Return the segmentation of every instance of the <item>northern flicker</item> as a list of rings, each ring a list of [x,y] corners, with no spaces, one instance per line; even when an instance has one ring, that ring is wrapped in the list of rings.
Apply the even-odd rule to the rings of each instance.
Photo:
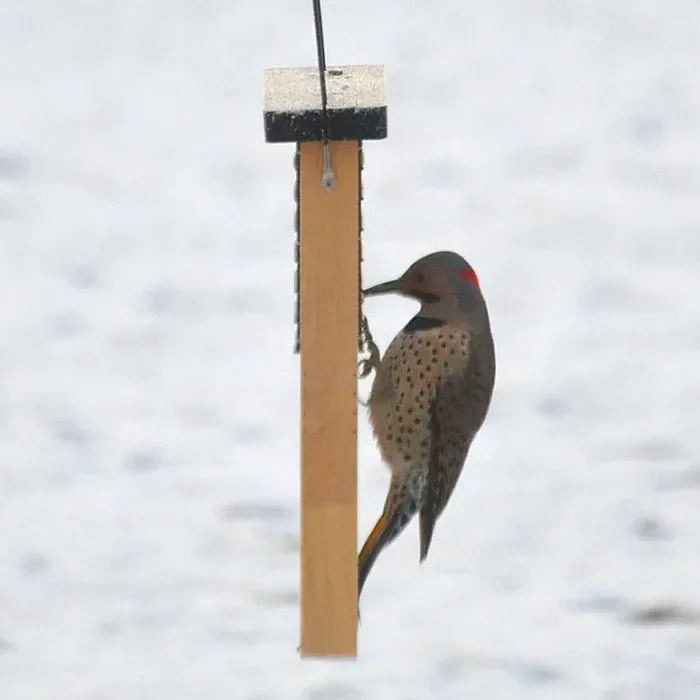
[[[436,521],[448,503],[464,465],[470,446],[486,417],[491,400],[495,377],[495,354],[488,313],[476,273],[462,257],[452,252],[436,252],[417,261],[398,279],[374,286],[364,291],[364,296],[397,293],[420,301],[420,310],[394,338],[379,364],[368,402],[370,421],[383,459],[391,470],[391,480],[383,511],[360,553],[358,561],[358,596],[368,575],[380,552],[398,536],[415,514],[419,513],[420,563],[427,557]]]

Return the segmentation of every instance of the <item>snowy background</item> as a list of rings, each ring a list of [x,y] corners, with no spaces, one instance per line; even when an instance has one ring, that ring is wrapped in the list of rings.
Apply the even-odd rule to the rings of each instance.
[[[262,72],[265,67],[314,64],[312,4],[293,1],[4,0],[0,5],[0,699],[5,700],[401,700],[485,698],[648,699],[698,700],[700,689],[700,15],[697,0],[532,0],[394,2],[326,0],[328,62],[387,65],[390,139],[366,145],[365,281],[372,284],[397,275],[414,259],[435,249],[455,249],[474,263],[489,303],[499,358],[494,405],[452,502],[438,525],[429,560],[419,569],[416,525],[381,557],[365,588],[358,663],[298,660],[298,358],[292,355],[292,145],[265,145],[262,127]],[[382,505],[388,480],[361,412],[360,541],[368,533]],[[382,349],[415,308],[408,300],[383,298],[367,304]]]

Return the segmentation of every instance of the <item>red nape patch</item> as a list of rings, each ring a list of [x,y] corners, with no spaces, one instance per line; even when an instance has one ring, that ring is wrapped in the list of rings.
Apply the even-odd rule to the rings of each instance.
[[[473,269],[463,268],[459,272],[461,278],[470,283],[474,285],[477,289],[481,289],[480,288],[479,280],[476,273]]]

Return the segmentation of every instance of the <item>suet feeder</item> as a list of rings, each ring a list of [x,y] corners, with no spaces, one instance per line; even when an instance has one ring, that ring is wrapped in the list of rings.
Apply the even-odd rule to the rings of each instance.
[[[387,138],[387,116],[384,70],[378,65],[325,66],[325,56],[317,68],[275,68],[264,71],[264,135],[268,143],[295,143],[297,251],[297,345],[301,361],[301,616],[300,653],[305,657],[328,656],[355,657],[357,653],[357,414],[358,352],[367,342],[361,311],[361,221],[363,142]]]

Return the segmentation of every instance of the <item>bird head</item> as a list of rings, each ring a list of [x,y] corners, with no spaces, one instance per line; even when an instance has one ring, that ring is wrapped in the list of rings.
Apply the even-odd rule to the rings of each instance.
[[[476,292],[481,297],[478,277],[469,263],[456,253],[444,251],[430,254],[413,263],[399,278],[370,287],[362,292],[366,297],[390,293],[395,293],[418,300],[424,307],[445,303],[450,299],[471,296]]]

